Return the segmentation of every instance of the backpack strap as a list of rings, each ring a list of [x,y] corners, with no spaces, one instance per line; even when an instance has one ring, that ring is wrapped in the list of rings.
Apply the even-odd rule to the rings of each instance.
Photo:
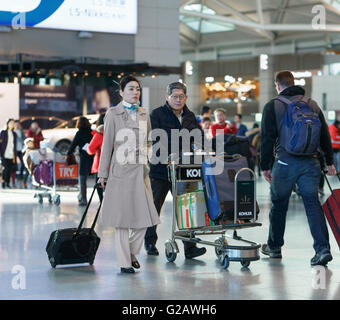
[[[278,95],[275,99],[279,100],[279,101],[283,102],[283,103],[288,105],[292,103],[292,101],[287,98],[284,97],[279,95],[279,97]]]

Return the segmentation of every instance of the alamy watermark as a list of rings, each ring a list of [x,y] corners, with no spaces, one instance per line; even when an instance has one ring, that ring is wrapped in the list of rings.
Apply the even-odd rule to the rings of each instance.
[[[325,267],[321,266],[314,266],[312,270],[312,288],[316,290],[322,289],[323,290],[327,289],[326,288],[326,271]]]
[[[12,274],[16,274],[15,275],[12,279],[11,285],[14,290],[25,290],[26,288],[26,270],[24,266],[20,265],[14,265],[11,271]]]
[[[209,158],[214,168],[211,174],[217,175],[223,172],[223,162],[215,161],[216,157],[211,157],[212,155],[223,156],[225,137],[223,130],[216,130],[217,135],[214,141],[214,147],[212,139],[206,139],[201,130],[197,128],[190,131],[186,129],[179,130],[175,129],[170,129],[170,138],[167,131],[162,129],[152,129],[147,136],[147,121],[141,123],[140,121],[138,135],[134,129],[126,128],[118,130],[115,138],[114,145],[108,146],[114,148],[113,161],[119,165],[134,164],[145,164],[149,163],[154,165],[161,164],[167,164],[171,161],[177,161],[183,164],[189,164],[200,165]],[[107,145],[104,137],[104,148]],[[107,143],[114,143],[109,140]]]

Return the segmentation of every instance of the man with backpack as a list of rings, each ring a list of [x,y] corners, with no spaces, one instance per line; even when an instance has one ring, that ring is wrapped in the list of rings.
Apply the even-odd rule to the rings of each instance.
[[[272,206],[269,217],[270,224],[267,244],[263,244],[261,252],[272,258],[281,258],[281,248],[284,243],[284,233],[289,200],[293,187],[297,184],[303,200],[311,233],[314,240],[315,255],[311,260],[311,265],[325,265],[333,259],[330,252],[329,237],[324,214],[318,196],[318,189],[321,171],[318,155],[319,147],[324,153],[327,167],[328,175],[335,175],[336,171],[333,162],[333,151],[327,125],[323,114],[316,102],[304,96],[305,90],[301,87],[294,85],[294,75],[289,71],[281,71],[275,74],[275,83],[278,96],[267,103],[264,108],[261,126],[261,151],[260,162],[264,177],[270,184]]]

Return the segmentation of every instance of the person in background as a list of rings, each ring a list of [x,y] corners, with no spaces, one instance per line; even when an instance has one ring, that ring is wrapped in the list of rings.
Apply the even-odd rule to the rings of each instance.
[[[25,148],[25,150],[23,156],[23,162],[26,168],[25,176],[24,177],[24,187],[26,188],[27,184],[26,186],[25,182],[27,182],[28,174],[33,175],[34,164],[30,156],[30,153],[35,150],[34,146],[34,142],[33,138],[26,138],[24,142]]]
[[[34,145],[35,149],[40,149],[40,142],[44,140],[41,130],[37,121],[33,121],[28,131],[27,136],[28,137],[32,137],[34,140]]]
[[[17,152],[16,144],[17,142],[17,136],[14,131],[15,125],[14,119],[8,119],[6,125],[6,130],[2,130],[0,134],[0,155],[2,164],[4,168],[3,173],[2,189],[9,188],[10,190],[10,179],[13,168],[16,164]]]
[[[337,172],[340,173],[340,113],[338,113],[336,121],[328,127],[331,139],[333,151],[334,153],[334,162]]]
[[[226,134],[236,134],[237,130],[236,126],[232,123],[230,121],[226,121],[226,113],[224,109],[220,108],[219,108],[214,111],[214,114],[216,123],[211,125],[209,131],[210,129],[210,134],[211,138],[215,137],[217,133],[217,130],[223,130],[225,135]]]
[[[93,130],[92,133],[93,137],[89,144],[87,148],[87,153],[90,155],[94,155],[94,158],[91,170],[91,173],[95,174],[95,181],[97,181],[98,175],[98,171],[100,160],[101,150],[103,142],[104,128],[104,121],[105,113],[101,113],[98,120],[96,124],[97,126],[96,130]],[[97,188],[97,192],[100,200],[101,202],[103,199],[103,188]]]
[[[204,132],[205,136],[207,139],[211,139],[209,130],[211,123],[211,119],[208,117],[203,117],[201,123],[200,122],[201,127]]]
[[[196,117],[198,123],[201,124],[201,123],[203,119],[203,118],[207,118],[211,119],[211,111],[210,107],[206,106],[203,106],[201,110],[201,115]]]
[[[316,253],[309,263],[313,266],[320,265],[324,266],[333,259],[330,250],[329,236],[325,218],[319,199],[318,193],[321,171],[320,164],[317,154],[309,155],[304,154],[297,156],[293,155],[286,150],[287,146],[281,136],[286,132],[281,129],[288,104],[274,98],[264,106],[261,127],[261,167],[265,179],[270,183],[271,199],[272,204],[269,216],[270,225],[267,243],[262,245],[261,252],[271,258],[282,258],[281,248],[284,244],[284,236],[287,214],[291,193],[295,184],[297,185],[303,201],[311,234],[314,241],[313,247]],[[328,175],[333,176],[336,172],[333,162],[333,152],[328,128],[323,114],[316,102],[311,99],[307,99],[309,108],[318,116],[321,125],[319,139],[320,145],[325,157]],[[295,85],[294,76],[290,71],[281,71],[275,74],[275,83],[279,98],[283,97],[292,102],[301,101],[305,95],[305,90],[301,87]]]
[[[23,163],[23,155],[22,151],[24,147],[24,141],[26,137],[19,121],[20,120],[15,120],[15,127],[14,132],[16,133],[17,137],[17,142],[16,146],[17,150],[17,157],[19,158],[20,162],[20,167],[18,168],[17,164],[13,166],[11,176],[12,183],[13,187],[16,187],[16,174],[19,168],[19,174],[21,179],[23,177],[23,173],[25,169],[25,167]]]
[[[254,149],[255,149],[257,153],[255,163],[258,169],[258,174],[259,178],[261,176],[260,159],[260,153],[261,135],[261,131],[258,124],[256,122],[253,124],[253,128],[245,133],[245,134],[247,138],[248,136],[249,142]]]
[[[87,149],[87,146],[90,142],[92,138],[91,127],[89,120],[85,117],[80,117],[77,121],[76,127],[78,130],[70,146],[67,154],[68,156],[73,154],[77,145],[79,148],[80,157],[79,170],[79,181],[80,189],[79,206],[87,206],[87,178],[91,173],[91,169],[93,161],[93,156],[91,156],[83,149]]]
[[[236,114],[234,117],[234,121],[236,124],[237,129],[237,133],[235,133],[239,136],[245,136],[248,129],[242,122],[242,115],[240,114]]]
[[[26,138],[24,131],[22,128],[21,123],[18,121],[20,120],[15,120],[15,127],[14,132],[16,133],[17,137],[17,146],[16,144],[17,151],[17,155],[20,161],[20,167],[19,171],[20,177],[22,177],[24,172],[25,168],[23,161],[23,152],[24,146],[25,148],[24,142]]]

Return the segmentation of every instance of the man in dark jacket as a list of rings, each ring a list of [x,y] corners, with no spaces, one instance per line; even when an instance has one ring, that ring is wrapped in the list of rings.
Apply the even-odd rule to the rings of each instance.
[[[166,132],[168,141],[168,155],[171,154],[174,148],[171,138],[171,134],[172,130],[178,130],[187,129],[189,132],[195,129],[199,130],[202,138],[204,134],[199,125],[193,112],[190,111],[186,105],[187,96],[186,93],[186,86],[179,82],[175,82],[168,85],[165,105],[154,109],[150,114],[151,123],[152,129],[161,129]],[[154,164],[150,163],[150,177],[154,200],[154,203],[158,213],[159,214],[169,190],[171,191],[171,184],[168,178],[167,165],[162,163]],[[149,255],[159,255],[158,251],[155,245],[157,240],[156,226],[148,228],[145,237],[145,248]],[[184,242],[185,256],[187,258],[194,258],[203,254],[206,252],[206,248],[197,248],[194,243]],[[179,152],[183,151],[181,145],[179,143]]]
[[[287,105],[276,98],[274,98],[264,106],[261,128],[261,152],[260,161],[265,179],[271,184],[271,196],[272,206],[269,217],[270,223],[268,241],[262,247],[262,253],[273,258],[281,258],[281,248],[284,243],[284,232],[289,200],[294,184],[298,185],[304,204],[310,229],[314,242],[315,255],[311,260],[311,265],[325,265],[333,259],[330,252],[329,237],[325,219],[318,196],[318,188],[321,172],[317,154],[310,156],[294,156],[288,153],[280,143],[280,131]],[[290,71],[280,71],[275,76],[276,89],[279,95],[292,101],[299,101],[304,97],[305,91],[302,87],[294,86],[294,77]],[[325,155],[326,162],[329,176],[336,174],[333,163],[333,153],[327,125],[322,112],[315,101],[308,99],[308,105],[318,115],[321,123],[320,146]]]

